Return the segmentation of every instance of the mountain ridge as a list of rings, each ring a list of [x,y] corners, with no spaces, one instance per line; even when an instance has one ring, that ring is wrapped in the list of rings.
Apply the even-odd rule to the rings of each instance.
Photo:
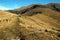
[[[39,8],[37,7],[42,8],[49,8],[56,11],[60,12],[60,4],[54,3],[48,3],[50,4],[42,5],[38,4],[34,4],[21,8],[20,8],[13,10],[7,10],[14,13],[15,12],[17,14],[21,13],[19,14],[24,14],[26,12],[34,9],[35,8]]]

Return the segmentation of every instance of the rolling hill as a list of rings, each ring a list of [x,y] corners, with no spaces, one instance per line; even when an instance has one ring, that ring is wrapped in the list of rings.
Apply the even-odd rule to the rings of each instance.
[[[33,4],[25,7],[19,8],[12,10],[0,11],[0,40],[60,40],[60,4],[55,3],[51,3],[46,5],[37,4]]]

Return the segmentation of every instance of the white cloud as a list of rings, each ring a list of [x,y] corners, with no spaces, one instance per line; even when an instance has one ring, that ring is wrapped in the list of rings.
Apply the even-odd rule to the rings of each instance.
[[[2,6],[0,6],[0,10],[9,10],[9,8]]]

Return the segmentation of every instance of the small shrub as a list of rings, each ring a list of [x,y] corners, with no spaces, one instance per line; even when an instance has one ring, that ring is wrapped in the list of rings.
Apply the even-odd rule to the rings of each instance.
[[[8,19],[5,20],[8,22]]]
[[[0,21],[1,23],[1,19]]]
[[[48,32],[47,28],[45,31],[46,32]]]

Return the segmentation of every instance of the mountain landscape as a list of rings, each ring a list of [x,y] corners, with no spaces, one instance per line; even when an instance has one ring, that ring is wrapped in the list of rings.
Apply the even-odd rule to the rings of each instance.
[[[56,3],[51,3],[43,5],[39,4],[32,4],[28,6],[26,6],[12,10],[0,10],[0,40],[60,40],[60,4]]]

